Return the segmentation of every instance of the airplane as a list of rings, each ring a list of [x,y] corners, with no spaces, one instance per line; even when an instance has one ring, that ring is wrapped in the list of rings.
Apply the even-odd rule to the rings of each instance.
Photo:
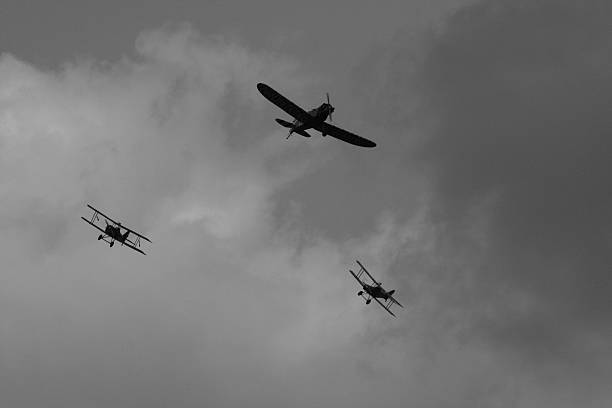
[[[113,247],[115,240],[126,246],[144,255],[147,255],[139,248],[141,239],[151,242],[148,238],[124,226],[119,222],[115,221],[90,205],[88,203],[87,207],[94,211],[93,215],[89,220],[83,217],[80,217],[86,222],[103,233],[98,236],[98,240],[103,240],[108,243],[110,247]],[[97,225],[96,225],[95,221],[99,221],[99,215],[104,217],[106,225],[104,229]],[[136,236],[134,240],[128,239],[130,233]],[[120,231],[124,229],[124,234]]]
[[[376,143],[330,124],[325,122],[328,117],[332,120],[332,114],[335,109],[329,102],[329,94],[327,94],[327,102],[307,112],[286,98],[269,86],[263,83],[258,83],[257,88],[264,97],[295,119],[291,123],[282,119],[275,119],[282,126],[290,129],[287,140],[294,132],[304,137],[312,137],[306,131],[311,128],[321,132],[323,137],[328,135],[344,141],[351,144],[363,147],[375,147]]]
[[[356,260],[360,267],[358,274],[349,269],[349,271],[362,287],[364,289],[356,294],[364,298],[366,304],[370,304],[372,299],[373,299],[390,314],[396,318],[395,314],[389,309],[393,304],[397,304],[398,306],[403,307],[393,296],[395,290],[386,291],[382,287],[381,283],[376,281],[372,276],[360,262],[359,260]],[[374,285],[366,284],[361,278],[364,273],[370,278]],[[378,299],[382,299],[386,302],[382,302]]]

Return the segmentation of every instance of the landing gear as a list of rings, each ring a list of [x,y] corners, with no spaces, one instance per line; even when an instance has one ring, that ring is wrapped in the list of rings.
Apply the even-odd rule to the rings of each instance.
[[[114,243],[114,241],[110,242],[110,247],[113,247]]]
[[[368,299],[367,301],[366,299],[366,304],[370,304],[371,300],[372,299]]]
[[[99,235],[98,238],[98,240],[101,240],[103,237],[103,235]]]
[[[363,292],[364,291],[359,291],[357,294],[357,296],[362,296]]]

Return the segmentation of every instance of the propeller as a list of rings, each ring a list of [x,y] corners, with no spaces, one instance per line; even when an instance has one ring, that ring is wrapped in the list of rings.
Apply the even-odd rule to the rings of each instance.
[[[328,92],[326,93],[327,103],[329,107],[329,115],[330,121],[332,121],[333,123],[332,112],[334,111],[334,107],[331,105],[330,100],[329,94]]]

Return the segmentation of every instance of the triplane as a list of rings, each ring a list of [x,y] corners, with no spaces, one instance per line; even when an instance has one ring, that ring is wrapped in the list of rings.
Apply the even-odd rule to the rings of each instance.
[[[394,303],[403,308],[403,306],[391,296],[395,293],[395,290],[386,291],[386,290],[382,288],[381,283],[376,281],[372,276],[360,262],[358,259],[356,261],[360,267],[359,273],[356,273],[349,269],[349,271],[362,287],[364,289],[356,294],[364,298],[366,304],[370,304],[371,300],[373,299],[389,313],[393,316],[396,317],[394,313],[389,309]],[[367,284],[361,279],[364,275],[364,272],[373,283],[373,285]],[[379,299],[383,299],[384,303],[379,300]]]
[[[80,217],[86,222],[103,233],[98,236],[98,240],[102,240],[108,243],[110,247],[113,247],[115,240],[126,246],[144,255],[146,254],[139,248],[141,239],[151,242],[148,238],[124,226],[119,222],[115,221],[95,208],[88,204],[87,207],[94,211],[93,215],[89,220],[84,217]],[[106,225],[104,229],[103,229],[95,223],[100,220],[100,214],[104,219]],[[129,234],[135,235],[135,240],[128,239]],[[126,231],[122,233],[122,229]]]
[[[304,137],[312,137],[306,131],[311,128],[320,131],[324,137],[328,135],[351,144],[363,147],[375,147],[376,143],[340,128],[325,122],[328,117],[332,120],[332,113],[336,109],[330,104],[329,97],[327,93],[327,102],[307,112],[298,106],[266,84],[258,83],[257,87],[260,93],[267,99],[281,109],[294,118],[293,123],[280,119],[275,120],[282,126],[290,129],[287,140],[294,132]]]

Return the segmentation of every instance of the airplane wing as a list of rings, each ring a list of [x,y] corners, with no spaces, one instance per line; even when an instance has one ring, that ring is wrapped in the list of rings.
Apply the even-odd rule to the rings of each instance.
[[[403,308],[404,308],[403,305],[400,304],[393,296],[389,295],[389,297],[392,301],[394,303]]]
[[[352,270],[349,269],[349,271],[353,276],[359,283],[363,288],[363,283]]]
[[[340,128],[325,122],[320,125],[314,127],[325,135],[329,135],[338,139],[354,145],[371,148],[376,146],[376,143]]]
[[[100,211],[91,206],[92,205],[87,204],[87,208],[88,207],[96,213],[101,215],[109,221],[111,221],[113,224],[118,225],[118,223]]]
[[[81,217],[84,221],[91,225],[95,228],[102,232],[103,234],[107,234],[106,233],[103,229],[96,225],[94,223],[87,219],[83,217]]]
[[[304,123],[311,121],[314,118],[304,110],[295,104],[267,85],[262,83],[258,83],[257,88],[264,97],[284,111],[295,118]]]
[[[140,253],[144,255],[146,255],[143,251],[127,242],[123,242],[122,244]]]
[[[394,313],[386,306],[382,302],[378,300],[378,298],[373,297],[374,300],[390,314],[395,317],[396,317]]]
[[[128,231],[133,234],[149,242],[151,242],[148,238],[126,227],[122,225],[121,224],[121,228],[126,229],[124,230]]]
[[[376,285],[380,285],[380,283],[376,281],[363,265],[359,260],[356,260],[356,261],[359,265],[370,278]]]
[[[89,220],[83,217],[81,217],[83,220],[106,235],[106,232],[101,228],[93,223]],[[134,250],[141,253],[141,254],[146,255],[143,251],[130,244],[129,242],[123,242],[122,244],[129,247]],[[100,213],[100,214],[104,216],[104,214]],[[94,211],[98,211],[96,210],[94,209]],[[146,239],[145,237],[142,238]]]

